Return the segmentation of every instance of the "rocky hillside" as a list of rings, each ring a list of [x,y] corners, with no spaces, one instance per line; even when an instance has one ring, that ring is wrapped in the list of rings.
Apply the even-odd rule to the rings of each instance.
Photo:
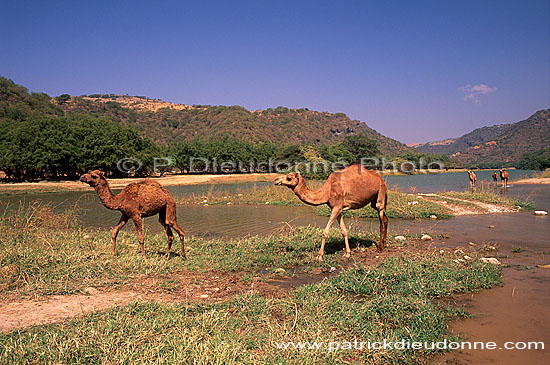
[[[444,153],[456,160],[469,165],[494,165],[500,163],[513,163],[519,161],[524,153],[539,150],[550,147],[550,109],[538,111],[527,119],[516,123],[496,125],[477,129],[461,137],[414,146],[418,151],[439,154]]]
[[[352,120],[344,114],[312,111],[306,108],[292,109],[281,107],[271,109],[251,111],[239,106],[182,105],[169,103],[144,97],[113,95],[114,94],[101,95],[97,94],[79,97],[58,97],[53,100],[66,111],[72,111],[104,116],[125,124],[135,125],[146,135],[162,145],[181,139],[204,138],[225,134],[244,140],[256,141],[267,141],[283,143],[300,143],[311,144],[336,142],[349,135],[362,134],[376,140],[382,153],[387,154],[396,154],[411,149],[396,140],[383,136],[360,121]]]

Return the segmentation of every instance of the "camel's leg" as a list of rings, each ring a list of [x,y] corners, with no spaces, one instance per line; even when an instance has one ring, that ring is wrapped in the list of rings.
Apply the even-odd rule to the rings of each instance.
[[[141,216],[134,216],[136,217],[132,217],[132,219],[135,225],[137,233],[138,240],[140,245],[141,251],[144,257],[146,257],[146,254],[144,248],[144,240],[143,231],[142,233],[143,226],[141,218]]]
[[[112,242],[111,240],[112,246],[112,254],[115,255],[116,253],[116,239],[119,231],[127,222],[129,218],[125,215],[123,214],[119,221],[119,222],[114,228],[112,232]]]
[[[169,255],[174,237],[173,233],[170,227],[166,223],[166,216],[165,211],[163,211],[159,213],[159,221],[164,228],[168,239],[168,244],[165,255],[167,257],[169,257]]]
[[[323,233],[322,238],[321,247],[319,252],[317,258],[318,261],[322,261],[324,250],[325,244],[330,232],[330,230],[337,218],[341,213],[342,209],[340,208],[333,208],[332,212],[326,227]]]
[[[385,245],[387,236],[388,222],[388,218],[385,213],[385,209],[380,209],[378,211],[380,226],[380,242],[377,248],[378,252],[382,251]]]
[[[341,232],[344,237],[345,243],[345,250],[344,257],[346,258],[350,258],[351,254],[351,250],[349,246],[348,236],[348,232],[344,222],[344,220],[341,214],[340,214],[337,219],[338,219],[340,226]]]
[[[184,238],[185,234],[183,229],[178,225],[176,215],[176,207],[175,203],[171,204],[167,204],[166,209],[166,223],[168,227],[172,227],[178,234],[180,238],[181,246],[181,255],[185,260],[186,254],[185,256]]]

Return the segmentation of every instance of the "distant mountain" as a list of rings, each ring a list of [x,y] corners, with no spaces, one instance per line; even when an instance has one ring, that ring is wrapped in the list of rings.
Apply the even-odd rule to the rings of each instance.
[[[545,109],[537,112],[525,120],[510,124],[503,124],[479,128],[461,137],[412,146],[420,152],[434,153],[438,154],[445,153],[455,160],[468,165],[486,165],[511,164],[519,161],[524,153],[539,150],[550,147],[550,109]]]
[[[183,105],[170,103],[141,96],[128,96],[109,94],[97,94],[79,97],[60,97],[53,99],[64,110],[70,112],[80,112],[94,115],[107,116],[122,123],[137,126],[143,133],[158,143],[167,144],[181,139],[204,138],[225,134],[244,140],[255,141],[268,141],[282,143],[296,143],[311,144],[336,142],[349,135],[362,134],[378,142],[380,151],[385,154],[391,155],[410,150],[407,146],[393,139],[384,136],[369,127],[363,122],[352,120],[344,114],[313,111],[306,108],[294,109],[279,107],[272,109],[250,111],[240,106]]]

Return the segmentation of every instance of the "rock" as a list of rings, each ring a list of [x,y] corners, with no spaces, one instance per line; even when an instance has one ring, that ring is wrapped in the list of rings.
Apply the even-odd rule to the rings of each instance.
[[[329,272],[331,273],[336,271],[337,269],[334,267],[330,267]]]
[[[439,252],[442,254],[445,253],[445,250],[441,249]]]
[[[418,201],[412,201],[414,202],[409,202],[407,203],[409,206],[418,204]]]
[[[401,235],[397,236],[395,238],[396,241],[406,241],[406,237],[405,237]]]
[[[207,200],[205,198],[202,203],[207,203]]]
[[[278,268],[274,270],[274,273],[279,274],[286,274],[286,270],[282,268]]]
[[[496,227],[494,225],[490,225],[489,224],[488,228],[492,229]]]
[[[468,245],[472,246],[476,246],[477,245],[473,242],[468,242]]]
[[[83,236],[83,239],[89,239],[91,236],[87,234]]]
[[[502,265],[502,263],[497,259],[493,257],[488,257],[490,258],[480,258],[480,261],[486,263],[494,264],[495,265]]]
[[[423,236],[422,234],[421,240],[423,241],[427,241],[432,240],[432,237],[426,234],[424,234]]]
[[[83,290],[84,292],[85,293],[89,295],[95,295],[99,293],[99,290],[96,289],[92,287],[87,287]]]
[[[204,294],[200,295],[201,300],[202,299],[205,299],[209,297],[209,295],[205,294]]]
[[[473,259],[469,256],[465,255],[463,258],[466,260],[470,261]]]
[[[540,216],[546,216],[548,213],[546,211],[540,210],[539,211],[535,211],[534,214]]]
[[[270,204],[269,201],[266,201],[265,204],[268,205]]]
[[[456,254],[460,253],[458,254],[464,254],[463,250],[459,248],[455,250],[454,253]]]
[[[537,265],[537,268],[546,269],[550,269],[550,264],[545,264],[547,265]]]
[[[228,202],[227,205],[232,205],[232,202]]]
[[[430,215],[430,219],[437,219],[437,216],[435,215]]]

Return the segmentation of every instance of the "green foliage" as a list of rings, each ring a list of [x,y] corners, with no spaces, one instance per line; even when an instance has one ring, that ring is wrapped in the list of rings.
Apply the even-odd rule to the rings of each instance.
[[[544,170],[550,167],[550,148],[547,148],[533,152],[523,154],[522,159],[515,165],[519,168],[529,170]]]

